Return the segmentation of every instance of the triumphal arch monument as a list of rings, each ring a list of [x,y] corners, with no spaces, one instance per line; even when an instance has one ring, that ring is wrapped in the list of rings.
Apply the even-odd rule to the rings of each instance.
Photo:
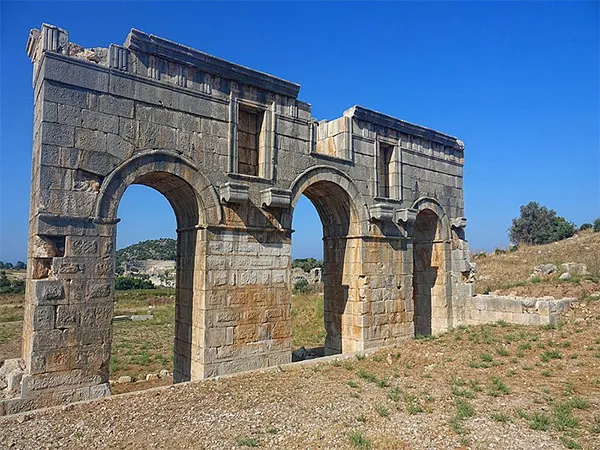
[[[314,205],[323,224],[325,354],[352,352],[396,344],[416,335],[441,333],[463,320],[464,310],[459,299],[473,295],[464,229],[463,182],[463,143],[454,137],[355,105],[334,120],[315,120],[309,104],[298,99],[299,85],[133,29],[122,45],[87,50],[71,42],[65,30],[46,24],[30,33],[26,49],[33,63],[34,112],[31,199],[22,359],[5,361],[5,386],[0,397],[0,415],[107,395],[113,319],[117,210],[126,187],[136,183],[155,188],[169,200],[177,219],[177,263],[174,380],[179,382],[280,365],[291,361],[291,221],[298,198],[304,194]]]

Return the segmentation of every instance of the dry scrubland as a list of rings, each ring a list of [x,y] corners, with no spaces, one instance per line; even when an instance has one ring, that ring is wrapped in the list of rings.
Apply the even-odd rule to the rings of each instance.
[[[472,256],[472,260],[476,262],[478,271],[476,289],[478,293],[497,291],[504,294],[512,293],[521,296],[541,296],[550,295],[556,298],[573,297],[580,299],[585,299],[595,292],[600,291],[600,233],[595,233],[589,230],[578,233],[575,237],[546,245],[534,246],[521,246],[518,251],[503,253],[482,257],[478,255]],[[546,277],[529,278],[535,266],[543,264],[554,264],[559,268],[561,263],[576,262],[586,264],[589,274],[564,281],[558,279],[560,273],[556,273]]]
[[[587,232],[574,239],[544,246],[522,248],[513,253],[478,258],[478,290],[533,295],[577,296],[580,300],[567,315],[563,323],[555,327],[525,327],[500,323],[475,327],[462,327],[436,338],[412,340],[398,347],[369,354],[288,366],[265,373],[256,373],[115,396],[100,401],[0,419],[0,447],[25,448],[77,448],[100,447],[135,448],[338,448],[342,449],[393,448],[600,448],[600,303],[598,278],[600,247],[600,233]],[[154,317],[150,322],[115,322],[111,378],[126,374],[139,377],[172,365],[173,307],[169,291],[139,291],[118,293],[117,314],[147,314],[150,300]],[[295,295],[293,310],[294,347],[322,345],[322,295]],[[23,296],[3,296],[0,302],[0,358],[18,355]],[[573,262],[585,262],[592,274],[559,283],[557,274],[541,279],[528,280],[535,264]],[[113,392],[146,387],[170,381],[164,380],[115,386]]]

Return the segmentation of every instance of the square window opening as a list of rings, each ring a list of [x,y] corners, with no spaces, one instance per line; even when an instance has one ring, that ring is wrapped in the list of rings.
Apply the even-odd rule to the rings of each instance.
[[[263,144],[263,140],[262,131],[264,119],[264,111],[256,110],[240,106],[238,116],[238,173],[253,176],[260,176],[260,155]]]
[[[394,148],[392,145],[384,144],[380,144],[378,173],[379,189],[378,196],[386,198],[391,198],[391,191],[393,171],[393,154]]]

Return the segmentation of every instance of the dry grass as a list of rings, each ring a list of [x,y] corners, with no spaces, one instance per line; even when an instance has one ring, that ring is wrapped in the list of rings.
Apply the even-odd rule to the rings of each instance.
[[[292,324],[293,348],[297,348],[303,346],[309,348],[320,347],[324,345],[325,338],[324,319],[324,299],[323,294],[315,293],[317,294],[294,294],[292,298]]]
[[[573,297],[584,299],[594,292],[600,291],[600,233],[586,230],[578,233],[575,237],[554,243],[538,246],[520,246],[517,251],[490,255],[483,257],[475,255],[471,258],[477,265],[478,272],[477,276],[476,289],[478,293],[498,291],[505,294],[512,293],[522,296],[541,296],[550,295],[556,298]],[[561,263],[576,262],[586,264],[590,274],[582,277],[575,277],[567,281],[558,281],[559,274],[554,274],[546,278],[530,279],[534,266],[551,263],[559,267]]]
[[[163,369],[173,371],[174,309],[174,289],[154,289],[148,290],[116,291],[115,315],[136,315],[153,314],[153,319],[139,322],[125,321],[114,323],[110,370],[110,379],[115,379],[122,375],[128,375],[138,379],[144,379],[147,373],[156,373]],[[295,349],[301,346],[309,347],[319,347],[324,344],[325,332],[323,322],[323,294],[295,294],[292,300],[293,345]],[[20,357],[21,350],[20,345],[22,327],[24,294],[8,294],[0,296],[0,360]]]
[[[19,357],[21,352],[21,339],[23,323],[23,310],[24,294],[4,294],[0,296],[0,361],[7,359]]]
[[[116,291],[115,315],[138,315],[153,314],[153,319],[145,321],[129,321],[117,322],[113,324],[113,336],[110,365],[110,378],[115,379],[122,375],[128,375],[138,379],[144,379],[147,373],[156,373],[163,369],[173,371],[173,349],[175,316],[174,299],[174,289],[155,289],[149,290]]]

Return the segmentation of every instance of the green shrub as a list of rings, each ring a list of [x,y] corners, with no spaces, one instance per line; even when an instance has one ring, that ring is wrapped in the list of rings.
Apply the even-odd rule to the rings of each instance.
[[[115,289],[118,290],[146,289],[153,289],[154,287],[153,283],[147,279],[123,276],[118,276],[115,281]]]
[[[0,273],[0,294],[21,293],[25,293],[25,281],[21,279],[8,279],[6,273],[3,269]]]
[[[593,227],[594,226],[590,223],[584,223],[579,227],[579,231],[587,230],[588,229],[592,229]]]
[[[305,279],[301,278],[295,282],[293,286],[293,293],[306,293],[310,291],[310,286],[309,282]]]
[[[552,210],[540,205],[536,201],[520,207],[520,216],[513,220],[509,231],[510,241],[517,244],[522,243],[539,245],[558,241],[573,236],[575,232],[575,225],[562,217],[556,215],[556,211]],[[600,221],[598,225],[600,231]]]
[[[593,231],[596,232],[600,232],[600,217],[596,219],[593,224]]]

